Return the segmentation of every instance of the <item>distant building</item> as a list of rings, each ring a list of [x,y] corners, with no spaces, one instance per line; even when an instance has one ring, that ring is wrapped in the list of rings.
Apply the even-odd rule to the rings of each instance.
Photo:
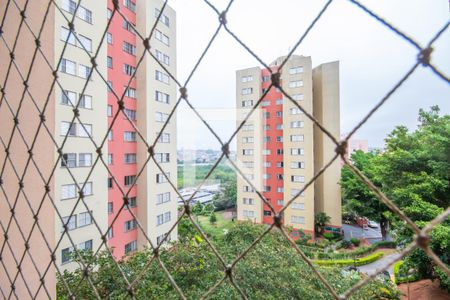
[[[363,153],[368,153],[369,151],[368,140],[366,139],[362,139],[350,138],[348,141],[346,157],[351,157],[352,154],[359,150],[365,152]],[[341,137],[342,139],[346,137],[346,135],[342,135]]]
[[[307,182],[334,156],[335,146],[330,139],[305,116],[303,112],[277,89],[272,87],[268,92],[256,110],[237,135],[237,162],[246,177],[263,195],[278,212],[291,198],[298,195]],[[324,64],[312,69],[311,57],[297,56],[293,55],[287,62],[281,72],[281,86],[300,105],[309,112],[338,139],[340,135],[339,90],[339,61]],[[336,160],[328,169],[285,210],[283,223],[314,235],[314,215],[323,211],[332,218],[327,229],[339,231],[341,226],[341,199],[339,182],[341,165]],[[237,125],[241,122],[271,84],[270,70],[255,67],[237,71],[236,75]],[[255,190],[242,178],[238,175],[237,190],[237,214],[239,220],[249,219],[259,223],[273,223],[273,215],[269,208],[258,196]],[[269,66],[276,73],[284,57],[280,57]]]

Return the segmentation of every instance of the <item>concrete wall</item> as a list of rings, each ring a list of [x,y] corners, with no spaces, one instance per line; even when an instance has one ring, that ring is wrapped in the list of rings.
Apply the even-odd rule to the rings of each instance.
[[[167,73],[148,53],[143,60],[137,75],[137,95],[139,100],[137,105],[138,127],[151,146],[165,123],[157,121],[156,116],[158,111],[169,115],[177,100],[177,86],[173,79],[169,79],[169,84],[163,83],[155,79],[155,70]],[[160,171],[154,162],[150,161],[145,167],[144,171],[138,182],[138,195],[141,200],[138,212],[138,217],[152,243],[156,244],[157,237],[167,233],[177,220],[177,197],[169,183],[156,183],[156,176]],[[157,49],[170,57],[170,66],[164,65],[176,79],[177,74],[176,45],[176,12],[167,5],[162,13],[170,19],[169,27],[161,22],[157,23],[157,30],[169,37],[169,46],[156,39],[155,32],[150,40],[151,51],[154,55]],[[158,143],[155,148],[155,153],[170,153],[170,162],[160,164],[166,173],[170,172],[170,179],[176,186],[177,180],[176,153],[176,114],[174,114],[164,132],[170,134],[170,143]],[[139,32],[148,37],[156,20],[155,9],[161,10],[164,1],[137,1],[137,27]],[[148,155],[147,148],[143,141],[138,141],[138,171],[143,167]],[[170,104],[155,101],[155,94],[156,90],[170,95]],[[171,221],[157,226],[157,216],[170,211],[171,215]],[[157,194],[170,192],[170,201],[162,204],[156,204]],[[138,241],[139,247],[148,246],[147,240],[139,229],[138,234]],[[137,42],[137,53],[143,53],[144,48],[141,42]],[[175,227],[170,236],[171,240],[177,240],[177,230]]]
[[[0,298],[25,299],[33,297],[40,299],[56,299],[56,289],[55,270],[51,262],[49,247],[53,249],[55,245],[54,224],[54,212],[51,202],[55,197],[54,179],[49,180],[50,192],[46,195],[43,182],[49,178],[54,164],[53,145],[49,135],[42,126],[33,149],[33,157],[37,165],[36,167],[32,161],[27,168],[28,149],[20,136],[21,134],[30,148],[40,124],[39,113],[28,93],[24,93],[23,79],[19,74],[26,76],[31,67],[30,77],[28,81],[29,91],[41,111],[48,98],[49,101],[45,112],[47,129],[52,133],[55,127],[54,110],[54,95],[51,91],[52,74],[50,68],[39,53],[32,65],[32,58],[35,47],[33,36],[23,23],[14,51],[16,67],[10,64],[9,49],[13,49],[20,23],[20,13],[12,1],[0,1],[0,20],[4,20],[2,40],[0,40],[0,87],[4,89],[4,94],[0,94],[0,178],[3,182],[0,186]],[[55,11],[51,9],[48,15],[41,39],[42,51],[54,67],[54,28],[53,24]],[[47,7],[40,2],[29,1],[27,11],[27,21],[33,32],[38,33]],[[11,110],[16,113],[22,98],[23,100],[21,109],[18,115],[20,132],[16,130],[12,140],[10,141],[14,123]],[[40,283],[39,279],[49,264],[50,266],[45,278],[45,286],[47,291],[43,288],[37,293]],[[37,227],[33,227],[33,214],[39,211],[38,217],[39,227],[45,235],[44,238]],[[19,192],[19,178],[24,172],[27,167],[23,181],[23,190]],[[31,234],[28,251],[26,251],[24,240]],[[16,267],[23,256],[20,276]],[[15,1],[22,9],[26,1]],[[10,142],[8,158],[4,150]],[[15,219],[9,212],[14,207]],[[16,290],[10,289],[13,281]],[[8,241],[3,235],[8,231]],[[33,266],[33,261],[36,265],[37,269]]]
[[[338,140],[340,136],[340,116],[339,87],[339,62],[331,62],[320,65],[313,70],[314,94],[314,115],[321,124],[330,131],[333,136]],[[341,192],[339,183],[341,166],[338,158],[334,162],[315,183],[316,199],[316,213],[324,212],[331,217],[330,225],[340,227],[342,223],[341,212]],[[326,164],[330,161],[335,154],[336,147],[329,137],[324,134],[318,127],[314,127],[315,168],[317,172]]]

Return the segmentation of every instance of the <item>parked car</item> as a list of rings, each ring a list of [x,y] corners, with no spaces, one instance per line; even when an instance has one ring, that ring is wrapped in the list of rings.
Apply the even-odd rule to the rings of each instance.
[[[379,226],[376,222],[372,221],[369,220],[367,225],[372,228],[378,228]]]

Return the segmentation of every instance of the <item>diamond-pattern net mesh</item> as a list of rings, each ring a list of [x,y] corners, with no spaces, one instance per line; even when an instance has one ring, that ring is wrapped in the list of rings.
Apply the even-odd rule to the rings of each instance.
[[[146,140],[136,124],[125,112],[125,90],[122,94],[113,88],[111,92],[117,101],[118,108],[102,140],[98,142],[88,135],[96,154],[86,178],[80,183],[73,171],[66,166],[67,171],[80,192],[71,212],[71,217],[78,207],[85,207],[90,214],[94,225],[102,241],[101,245],[93,250],[96,254],[103,249],[113,258],[112,250],[107,246],[107,231],[102,231],[90,209],[83,191],[97,166],[106,168],[112,181],[116,184],[123,196],[123,204],[116,216],[109,224],[108,230],[113,226],[121,212],[126,209],[136,219],[138,229],[147,240],[153,257],[131,281],[114,258],[115,266],[120,273],[131,298],[135,298],[133,289],[155,261],[164,272],[174,291],[181,298],[186,298],[185,292],[181,289],[160,257],[159,249],[162,243],[155,245],[146,235],[144,227],[129,206],[129,193],[151,160],[164,175],[176,194],[184,201],[183,209],[168,233],[173,231],[183,217],[188,217],[221,265],[222,277],[203,295],[204,299],[226,282],[234,287],[237,294],[244,298],[248,297],[234,276],[235,266],[272,230],[277,227],[285,238],[324,286],[335,299],[347,298],[383,271],[416,248],[420,248],[444,271],[450,276],[450,270],[430,248],[428,243],[431,230],[446,219],[450,213],[449,207],[425,227],[421,229],[344,156],[347,142],[377,111],[415,71],[420,65],[430,69],[440,79],[448,83],[450,78],[431,63],[431,54],[433,45],[448,27],[450,23],[445,24],[426,45],[422,45],[356,0],[348,0],[372,18],[378,21],[399,38],[408,42],[417,52],[417,58],[403,76],[348,134],[344,139],[339,141],[317,120],[285,91],[279,84],[279,75],[286,63],[325,13],[333,1],[327,1],[321,10],[304,32],[299,32],[299,39],[293,46],[276,73],[241,39],[227,26],[227,14],[234,1],[230,1],[222,12],[208,0],[203,1],[217,17],[217,28],[184,83],[174,76],[155,56],[150,50],[150,40],[161,17],[164,13],[167,1],[163,4],[148,37],[135,29],[137,43],[144,44],[144,51],[136,55],[137,66],[127,85],[129,87],[145,56],[150,56],[170,77],[179,89],[180,95],[159,134],[154,140]],[[10,210],[9,218],[0,219],[1,233],[3,237],[0,252],[1,268],[6,277],[0,279],[8,284],[9,288],[0,290],[3,299],[18,298],[16,287],[18,280],[22,280],[30,298],[35,298],[43,293],[50,298],[52,289],[45,278],[54,269],[61,276],[62,272],[54,257],[63,237],[68,238],[84,273],[83,281],[87,282],[97,298],[101,298],[90,272],[90,266],[79,252],[68,229],[69,218],[65,222],[50,193],[56,170],[60,165],[69,133],[59,143],[54,139],[53,129],[46,124],[46,116],[51,112],[48,104],[55,89],[65,91],[57,75],[69,41],[67,40],[55,65],[42,49],[42,37],[49,15],[53,10],[64,18],[71,32],[77,32],[74,19],[84,0],[79,0],[70,17],[62,9],[59,2],[51,0],[40,5],[45,6],[41,24],[30,24],[27,18],[31,1],[7,0],[2,6],[0,33],[2,51],[9,53],[10,61],[1,61],[2,74],[0,109],[9,112],[11,118],[1,121],[3,126],[10,126],[10,135],[1,137],[1,150],[5,153],[1,162],[0,183],[2,198]],[[319,177],[339,157],[378,197],[393,212],[408,225],[415,235],[414,241],[403,249],[399,256],[386,263],[373,274],[364,278],[341,295],[336,291],[297,245],[282,224],[281,215],[293,201]],[[304,188],[279,211],[275,210],[271,204],[243,173],[230,157],[229,146],[271,88],[279,88],[285,97],[308,117],[335,144],[335,156],[305,184]],[[271,85],[254,105],[228,140],[222,140],[192,104],[188,96],[189,82],[220,32],[225,32],[271,73]],[[273,223],[239,255],[230,261],[222,256],[191,214],[191,201],[219,164],[227,159],[235,171],[254,189],[259,197],[272,210]],[[181,196],[172,177],[166,176],[166,170],[155,158],[155,148],[161,135],[182,101],[185,102],[222,146],[222,154],[196,189],[195,193],[187,200]],[[103,149],[108,140],[108,131],[113,129],[118,117],[126,118],[136,132],[139,139],[147,148],[146,158],[132,184],[126,189],[121,188],[114,173],[110,170]],[[108,82],[104,74],[97,69],[97,60],[101,47],[105,45],[107,32],[113,18],[127,19],[117,1],[113,1],[114,8],[103,33],[101,42],[93,52],[83,50],[92,63],[80,95],[84,93],[93,75],[97,74],[107,86]],[[47,136],[57,153],[57,160],[48,174],[40,172],[41,163],[32,156],[39,136]],[[28,84],[38,58],[45,62],[43,67],[52,79],[45,99],[37,99],[30,91]],[[40,225],[42,218],[41,209],[45,204],[52,206],[57,217],[64,226],[64,232],[55,240],[50,237],[54,232],[45,232]],[[24,128],[21,112],[26,101],[30,101],[40,122],[37,128],[32,128],[32,138],[27,138],[30,128]],[[48,251],[46,269],[39,268],[30,250],[30,242],[36,234],[45,242],[41,245],[42,251]],[[26,34],[29,38],[27,46],[33,57],[24,69],[14,56],[20,47],[19,40]],[[30,194],[24,188],[24,178],[32,168],[37,175],[35,179],[44,188],[33,192],[33,199],[41,199],[39,205],[32,203]],[[21,99],[10,98],[7,91],[10,75],[14,70],[23,82]],[[27,156],[25,164],[17,167],[11,149],[14,143],[24,144]],[[17,217],[16,210],[19,201],[29,209],[30,225],[26,231],[21,230],[22,220]],[[13,226],[18,228],[18,239],[25,243],[24,251],[16,251],[11,244],[10,234]],[[84,128],[83,115],[79,110],[81,97],[73,105],[72,127],[76,122]],[[6,39],[5,22],[8,17],[14,17],[18,24],[16,33],[7,33],[15,39]],[[66,294],[77,299],[81,282],[74,288],[61,277]],[[38,277],[38,284],[31,284],[29,275],[22,271],[24,264],[31,264]],[[5,176],[11,177],[19,184],[15,194],[6,192]],[[4,265],[3,254],[9,249],[16,268],[13,272]],[[75,33],[79,45],[83,44]]]

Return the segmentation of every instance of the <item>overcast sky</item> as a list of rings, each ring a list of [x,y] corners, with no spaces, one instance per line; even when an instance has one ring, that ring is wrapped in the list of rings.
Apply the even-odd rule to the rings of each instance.
[[[314,67],[324,62],[340,60],[340,101],[341,133],[347,132],[384,96],[415,62],[417,53],[415,48],[353,4],[346,0],[335,0],[294,54],[311,56]],[[323,6],[326,1],[286,0],[236,0],[227,16],[229,28],[247,44],[266,63],[272,62],[276,57],[287,54]],[[192,103],[212,125],[222,139],[227,140],[235,127],[234,114],[235,102],[235,70],[259,66],[258,62],[237,43],[224,29],[216,39],[188,86],[189,99]],[[416,128],[418,108],[426,108],[438,104],[444,114],[450,113],[450,86],[426,68],[420,67],[355,136],[369,140],[369,146],[382,147],[387,134],[397,125],[405,125],[412,129]],[[450,20],[449,0],[365,0],[364,4],[424,46],[439,29]],[[184,82],[218,25],[218,18],[214,11],[201,0],[173,0],[168,3],[177,11],[177,50],[178,78]],[[188,109],[186,105],[181,105],[178,115],[178,148],[208,148],[219,149],[219,145],[208,131]],[[432,61],[441,71],[450,76],[450,28],[434,45]],[[228,1],[210,0],[221,12],[226,6]]]

